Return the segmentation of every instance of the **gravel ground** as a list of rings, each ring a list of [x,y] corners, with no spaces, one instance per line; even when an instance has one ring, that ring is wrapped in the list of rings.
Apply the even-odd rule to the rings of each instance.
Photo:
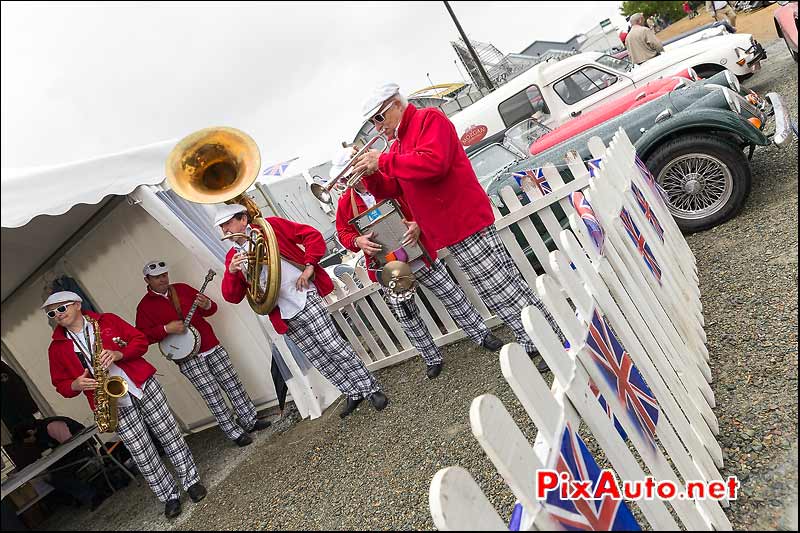
[[[422,361],[415,359],[376,373],[392,402],[382,414],[365,405],[343,422],[338,417],[339,404],[314,421],[300,421],[296,413],[255,436],[254,444],[242,450],[231,444],[216,427],[187,438],[210,494],[198,505],[183,497],[184,513],[172,523],[163,518],[163,510],[145,485],[127,487],[93,513],[61,509],[43,527],[51,529],[106,530],[403,529],[433,529],[428,504],[429,482],[438,469],[456,464],[467,468],[501,514],[508,517],[515,499],[471,434],[468,417],[471,400],[486,392],[498,396],[532,442],[536,433],[501,374],[497,356],[464,342],[444,348],[446,367],[438,380],[426,380]],[[735,529],[797,529],[797,142],[788,147],[759,149],[754,157],[753,190],[741,215],[724,225],[687,238],[697,257],[720,426],[719,439],[725,451],[724,475],[739,475],[744,491],[727,512]],[[796,121],[797,69],[781,40],[770,43],[765,69],[745,84],[758,92],[777,91],[784,96]],[[510,331],[501,328],[496,334],[510,342]]]

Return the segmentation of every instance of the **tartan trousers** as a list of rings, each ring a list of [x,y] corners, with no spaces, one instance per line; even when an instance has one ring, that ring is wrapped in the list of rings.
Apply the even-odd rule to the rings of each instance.
[[[292,318],[285,320],[288,326],[287,336],[301,349],[309,360],[318,370],[327,379],[343,393],[353,400],[364,398],[381,389],[375,378],[368,370],[349,344],[341,337],[336,329],[332,318],[325,307],[323,301],[314,289],[308,292],[305,308]]]
[[[253,427],[256,421],[257,413],[253,403],[239,379],[228,353],[222,345],[217,345],[213,352],[201,357],[195,357],[178,362],[180,372],[187,377],[203,398],[220,427],[229,439],[234,440]],[[232,406],[238,417],[239,423],[234,422],[231,412],[223,398],[222,391],[228,396]]]
[[[415,272],[416,280],[432,292],[442,303],[455,322],[468,336],[474,342],[480,345],[486,335],[489,331],[478,312],[469,301],[461,288],[450,275],[442,262],[438,259],[430,265]],[[401,302],[390,296],[388,290],[384,289],[384,299],[412,343],[428,366],[441,363],[443,359],[440,349],[436,345],[430,332],[421,317],[415,298]]]
[[[563,344],[566,339],[550,313],[541,301],[528,286],[501,241],[493,224],[448,247],[453,256],[489,309],[500,317],[513,331],[518,342],[530,353],[537,348],[526,332],[521,321],[521,310],[532,304],[541,311]]]
[[[167,456],[175,469],[184,490],[199,482],[200,478],[191,452],[182,436],[177,423],[168,405],[166,397],[160,383],[152,376],[141,386],[143,393],[142,398],[138,399],[131,395],[133,406],[118,407],[118,426],[117,433],[129,451],[140,472],[158,499],[162,502],[180,497],[179,489],[172,475],[162,462],[147,430],[148,427],[160,442]]]

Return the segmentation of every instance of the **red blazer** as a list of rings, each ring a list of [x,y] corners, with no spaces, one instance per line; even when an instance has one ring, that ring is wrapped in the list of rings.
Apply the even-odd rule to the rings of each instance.
[[[340,196],[336,213],[336,227],[339,240],[347,249],[357,253],[360,249],[355,244],[355,239],[361,235],[354,225],[348,223],[354,216],[352,207],[351,198],[354,197],[358,214],[364,213],[368,209],[361,196],[349,188]],[[434,261],[437,256],[435,249],[421,231],[420,234],[420,243]],[[407,220],[413,220],[410,209],[402,197],[395,198]],[[368,277],[373,281],[377,281],[375,271],[370,269],[375,267],[373,258],[367,255]],[[376,201],[380,202],[384,199],[376,197]],[[430,264],[425,258],[425,263]]]
[[[461,144],[454,126],[438,108],[417,109],[412,103],[407,105],[395,140],[388,153],[380,154],[378,172],[364,178],[365,185],[376,197],[393,198],[403,195],[413,215],[434,250],[456,243],[490,225],[495,221],[489,198],[480,184]]]
[[[310,263],[314,265],[314,276],[313,281],[319,294],[322,298],[333,290],[333,283],[326,271],[318,263],[326,253],[326,245],[322,234],[314,228],[308,225],[297,223],[278,217],[269,217],[265,219],[275,231],[280,255],[292,261],[302,264]],[[232,303],[240,303],[245,297],[248,285],[243,272],[239,271],[235,274],[231,274],[228,269],[235,251],[232,247],[226,255],[224,276],[221,287],[222,293],[225,300]],[[269,315],[270,320],[278,333],[283,335],[289,328],[281,316],[277,305]],[[257,231],[257,227],[251,225],[253,229]]]
[[[98,314],[88,311],[83,311],[84,315],[98,320],[104,349],[120,350],[124,358],[115,362],[130,378],[137,387],[141,388],[146,380],[150,378],[157,370],[142,357],[149,347],[146,336],[118,316],[110,313]],[[51,378],[53,385],[62,396],[69,398],[77,396],[81,391],[74,391],[71,387],[72,382],[83,374],[84,369],[75,351],[72,339],[66,335],[66,329],[58,325],[54,330],[48,352]],[[95,409],[93,390],[85,390],[85,394],[92,410]],[[124,348],[112,341],[113,337],[120,337],[128,343]]]
[[[145,295],[137,306],[136,321],[136,328],[145,334],[150,344],[156,343],[168,336],[163,326],[172,321],[181,319],[172,303],[171,298],[165,298],[148,288]],[[212,301],[210,309],[205,310],[198,306],[190,322],[197,330],[201,337],[200,353],[207,351],[220,344],[212,328],[205,318],[214,314],[217,310],[217,304]],[[176,283],[171,285],[176,291],[184,318],[188,313],[199,291],[184,283]]]

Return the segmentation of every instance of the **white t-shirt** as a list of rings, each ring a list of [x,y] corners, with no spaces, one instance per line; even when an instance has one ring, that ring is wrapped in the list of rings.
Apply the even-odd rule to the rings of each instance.
[[[368,191],[363,193],[359,192],[359,191],[354,189],[355,191],[361,198],[365,202],[367,209],[371,208],[376,204],[376,200],[374,196],[370,193]]]
[[[86,357],[86,353],[92,354],[95,345],[94,328],[91,327],[88,321],[84,319],[83,332],[76,334],[70,331],[66,332],[73,341],[74,349],[78,356],[84,360],[89,368],[90,373],[94,376],[94,369],[91,359]],[[133,406],[129,394],[141,399],[143,392],[139,387],[138,388],[126,373],[113,362],[108,369],[109,376],[118,376],[126,381],[128,393],[117,399],[117,406]],[[85,346],[85,341],[88,334],[90,346]],[[103,347],[107,349],[112,349],[116,347]]]
[[[281,282],[278,296],[277,305],[280,310],[281,317],[283,320],[292,318],[305,308],[308,290],[316,290],[315,284],[309,280],[309,288],[298,291],[295,286],[297,278],[302,274],[301,270],[281,257],[280,261],[281,265]],[[249,240],[244,244],[233,243],[237,251],[249,251]],[[261,272],[260,283],[262,287],[266,287],[267,279],[267,269],[262,268]],[[242,269],[247,270],[247,261],[242,264]],[[246,232],[248,236],[253,228],[247,227]]]
[[[728,5],[727,1],[715,1],[713,2],[714,6],[714,9],[718,10],[723,8],[727,6]]]

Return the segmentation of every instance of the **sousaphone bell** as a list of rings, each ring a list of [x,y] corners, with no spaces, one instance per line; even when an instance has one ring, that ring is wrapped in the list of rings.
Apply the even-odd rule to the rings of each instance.
[[[273,229],[263,218],[259,208],[245,193],[257,178],[261,163],[259,148],[251,137],[238,129],[227,127],[213,127],[197,131],[182,139],[173,149],[167,158],[166,167],[167,181],[176,194],[191,202],[206,204],[223,203],[244,205],[247,209],[251,223],[261,230],[245,234],[228,234],[222,240],[244,235],[249,241],[246,278],[248,283],[247,298],[251,308],[258,314],[267,316],[276,306],[280,284],[280,257],[276,237]],[[266,269],[266,283],[261,283],[262,269]]]

